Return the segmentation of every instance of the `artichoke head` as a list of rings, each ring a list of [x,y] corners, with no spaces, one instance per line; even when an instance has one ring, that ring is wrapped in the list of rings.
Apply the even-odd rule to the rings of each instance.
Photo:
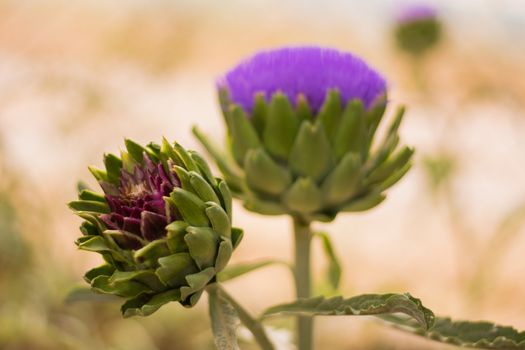
[[[292,101],[285,95],[279,92],[273,94],[268,101],[263,94],[256,95],[252,111],[247,111],[229,100],[227,90],[220,91],[221,103],[228,130],[228,148],[226,157],[219,153],[198,130],[194,129],[196,135],[218,164],[230,186],[234,195],[242,199],[246,208],[252,211],[268,215],[288,214],[305,221],[332,221],[339,212],[351,212],[367,210],[381,203],[385,197],[385,191],[403,177],[410,167],[413,148],[399,146],[398,131],[405,108],[399,108],[381,142],[374,143],[376,132],[385,112],[387,98],[383,95],[367,108],[359,98],[344,103],[337,89],[327,91],[324,102],[318,112],[313,112],[305,96],[299,94],[296,101]]]
[[[420,55],[436,45],[440,41],[442,29],[440,21],[434,17],[429,17],[427,18],[421,18],[408,21],[402,21],[398,23],[395,29],[395,39],[399,48],[413,55]]]
[[[79,190],[78,200],[69,203],[70,208],[83,219],[80,229],[83,235],[75,242],[80,249],[101,254],[105,262],[102,266],[89,270],[84,277],[94,291],[120,296],[126,299],[121,311],[125,317],[136,315],[149,315],[168,302],[176,301],[187,307],[194,306],[208,284],[215,281],[217,273],[223,270],[242,237],[242,230],[231,227],[231,194],[225,181],[213,177],[207,164],[197,153],[186,150],[178,144],[171,145],[164,139],[161,145],[151,143],[144,147],[130,140],[125,141],[126,150],[118,157],[108,153],[104,158],[105,169],[89,168],[102,188],[103,193],[94,192],[82,186]]]

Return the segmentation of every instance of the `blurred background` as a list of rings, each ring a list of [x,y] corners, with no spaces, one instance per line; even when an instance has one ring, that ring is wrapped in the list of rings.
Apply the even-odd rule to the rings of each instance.
[[[419,58],[397,49],[393,33],[396,14],[407,2],[390,0],[258,1],[120,1],[0,0],[0,349],[213,349],[205,301],[189,311],[173,303],[147,319],[121,319],[118,301],[76,301],[67,297],[71,290],[82,283],[83,272],[99,263],[98,256],[78,251],[73,243],[79,235],[79,221],[65,204],[76,197],[76,182],[81,179],[94,185],[86,165],[101,165],[103,152],[118,152],[125,136],[143,142],[165,137],[201,151],[189,128],[195,124],[222,143],[224,130],[216,99],[214,79],[253,51],[285,45],[315,44],[353,51],[383,73],[389,82],[390,114],[399,103],[409,107],[401,132],[406,143],[417,147],[415,165],[409,175],[390,191],[388,201],[366,214],[340,215],[333,224],[316,226],[331,233],[344,268],[341,294],[411,292],[437,313],[457,318],[487,319],[525,329],[525,258],[525,3],[521,0],[445,0],[425,2],[437,9],[443,28],[441,41]],[[319,349],[439,349],[450,348],[389,329],[371,319],[356,317],[317,318],[316,342]],[[237,262],[273,257],[291,259],[290,222],[285,218],[270,218],[248,213],[237,203],[235,225],[245,228],[246,237],[232,259]],[[293,300],[293,287],[287,270],[277,266],[261,270],[227,283],[226,288],[255,314],[275,303]],[[318,241],[314,253],[317,291],[331,294],[322,277],[327,264]],[[283,349],[289,349],[288,320],[272,322]],[[242,348],[254,349],[247,338]]]

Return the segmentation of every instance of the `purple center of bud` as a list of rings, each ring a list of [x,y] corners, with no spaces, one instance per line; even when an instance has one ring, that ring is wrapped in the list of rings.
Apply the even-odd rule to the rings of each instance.
[[[167,172],[161,164],[155,164],[145,155],[143,165],[136,165],[132,173],[122,169],[118,186],[106,183],[101,184],[105,193],[105,197],[112,213],[100,216],[109,229],[123,231],[124,238],[118,242],[121,247],[128,249],[137,249],[141,247],[144,240],[151,241],[164,237],[166,233],[165,227],[168,223],[168,218],[173,219],[176,215],[173,207],[168,210],[163,197],[169,196],[175,187],[180,187],[180,181],[174,172]]]
[[[432,19],[436,17],[437,13],[435,9],[429,6],[423,5],[414,5],[403,8],[397,17],[397,21],[401,23],[406,23],[416,21]]]
[[[251,112],[256,94],[263,93],[267,100],[276,92],[283,92],[294,104],[299,95],[304,95],[314,113],[318,112],[322,105],[328,90],[333,89],[338,90],[344,103],[354,99],[359,99],[369,108],[375,100],[386,92],[386,82],[379,73],[372,69],[361,59],[349,53],[327,48],[311,47],[293,47],[260,52],[243,61],[218,80],[218,88],[224,88],[228,91],[229,97],[234,103],[241,105],[246,111]]]

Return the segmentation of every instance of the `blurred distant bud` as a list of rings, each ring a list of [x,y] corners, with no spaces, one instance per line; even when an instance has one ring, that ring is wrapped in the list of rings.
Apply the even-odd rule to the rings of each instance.
[[[80,228],[83,234],[76,242],[80,249],[100,253],[106,263],[87,272],[85,278],[95,291],[121,296],[128,299],[121,309],[125,317],[136,315],[149,315],[170,301],[177,301],[188,307],[195,305],[208,284],[215,281],[216,274],[224,268],[242,237],[242,231],[231,227],[231,197],[228,187],[224,181],[214,178],[204,160],[195,152],[187,151],[178,144],[170,145],[165,139],[161,145],[151,143],[144,147],[130,140],[126,140],[126,149],[120,157],[110,154],[104,156],[105,170],[89,168],[104,191],[99,194],[81,186],[78,200],[68,204],[84,221]]]
[[[402,9],[397,18],[394,31],[397,45],[403,50],[414,55],[420,55],[438,43],[441,36],[441,24],[435,9],[428,6],[420,5],[413,5]]]
[[[431,188],[435,191],[439,190],[442,186],[446,184],[450,181],[456,167],[455,159],[452,155],[444,153],[431,156],[426,156],[423,160],[423,164],[426,175]]]
[[[376,206],[385,198],[384,191],[398,181],[408,171],[413,150],[407,147],[397,147],[399,143],[398,129],[405,109],[400,108],[385,136],[384,140],[373,147],[374,136],[386,108],[386,83],[382,76],[354,55],[332,49],[313,47],[297,47],[261,52],[240,63],[218,81],[221,104],[228,128],[230,158],[223,158],[196,129],[196,134],[217,162],[236,195],[244,200],[244,204],[249,210],[268,215],[288,214],[308,222],[333,220],[339,211],[350,212],[366,210]]]

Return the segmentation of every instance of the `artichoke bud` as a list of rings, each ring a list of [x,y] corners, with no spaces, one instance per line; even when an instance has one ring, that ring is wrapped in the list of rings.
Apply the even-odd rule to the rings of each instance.
[[[399,48],[406,52],[416,56],[420,55],[436,45],[440,41],[442,29],[441,23],[434,8],[419,5],[405,8],[399,15],[395,24],[394,33],[396,42]]]
[[[360,211],[373,208],[385,198],[384,191],[398,181],[408,171],[413,150],[399,145],[398,131],[404,111],[401,107],[384,133],[384,139],[378,143],[376,133],[383,118],[387,103],[385,80],[361,60],[348,53],[343,53],[335,50],[306,47],[302,48],[288,48],[260,53],[245,61],[226,74],[218,83],[222,106],[228,123],[229,157],[214,149],[200,132],[195,133],[222,170],[226,166],[228,174],[238,173],[233,180],[237,186],[234,195],[242,199],[247,209],[266,215],[288,214],[309,221],[331,221],[340,211]]]
[[[90,167],[91,172],[100,184],[103,194],[81,188],[78,200],[69,203],[70,208],[85,221],[81,225],[82,236],[75,242],[79,248],[101,254],[106,263],[87,272],[84,277],[95,291],[120,296],[127,299],[121,309],[125,317],[136,315],[149,315],[168,302],[177,301],[188,307],[195,305],[207,284],[214,282],[217,273],[224,269],[242,236],[242,230],[231,227],[231,194],[225,182],[213,177],[207,164],[197,153],[186,150],[178,144],[172,145],[165,140],[159,145],[151,143],[145,147],[126,139],[125,148],[120,157],[110,154],[104,156],[105,170]]]

